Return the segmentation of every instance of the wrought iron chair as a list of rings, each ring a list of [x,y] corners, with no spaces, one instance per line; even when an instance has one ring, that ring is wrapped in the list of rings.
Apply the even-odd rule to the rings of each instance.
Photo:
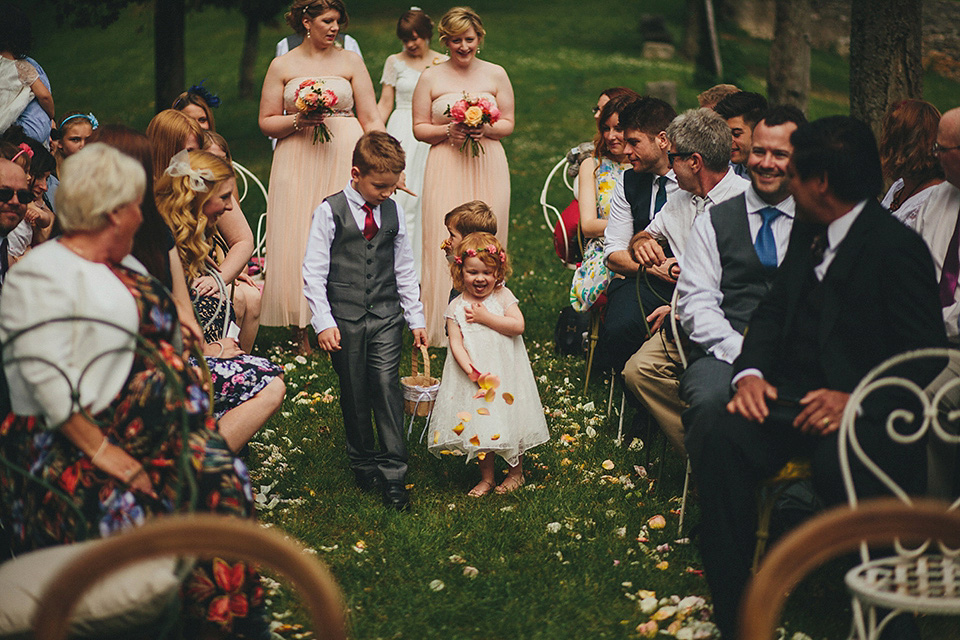
[[[740,640],[770,640],[790,591],[818,566],[865,545],[887,545],[896,540],[907,544],[935,538],[942,545],[960,545],[960,511],[951,508],[946,501],[919,499],[908,505],[896,498],[881,498],[864,501],[855,508],[842,506],[825,511],[799,526],[776,544],[766,556],[747,588],[740,612]],[[892,582],[898,578],[895,572],[884,576]],[[954,577],[960,569],[954,556]],[[848,573],[847,583],[849,588],[851,574],[858,571],[859,567]]]

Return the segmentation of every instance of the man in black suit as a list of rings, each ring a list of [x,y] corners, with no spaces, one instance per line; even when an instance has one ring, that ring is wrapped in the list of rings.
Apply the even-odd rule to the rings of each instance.
[[[675,175],[668,163],[669,142],[664,131],[677,114],[668,103],[655,98],[641,97],[624,107],[620,114],[618,127],[624,134],[624,151],[632,165],[619,179],[611,197],[610,213],[605,233],[604,260],[607,267],[620,276],[611,282],[606,292],[608,301],[599,344],[602,368],[612,367],[619,372],[629,356],[636,352],[647,336],[644,318],[671,297],[675,281],[670,269],[677,261],[672,258],[662,266],[644,270],[631,256],[628,249],[634,236],[645,228],[656,216],[669,198],[678,188]],[[641,279],[639,288],[636,279]]]
[[[788,172],[797,217],[787,253],[769,293],[762,299],[747,328],[741,353],[734,364],[735,395],[727,406],[728,414],[713,422],[703,435],[704,454],[693,465],[698,481],[702,518],[700,548],[715,607],[715,619],[725,639],[735,638],[739,603],[749,575],[755,538],[755,491],[759,482],[778,471],[792,456],[810,455],[816,490],[828,504],[845,500],[837,456],[837,430],[850,393],[869,369],[903,350],[946,345],[932,260],[922,240],[877,204],[874,198],[882,186],[880,162],[874,135],[864,123],[839,115],[803,125],[790,136],[794,149]],[[925,480],[925,444],[894,445],[883,431],[881,419],[891,407],[887,401],[883,407],[866,408],[856,427],[866,451],[908,492],[922,491]],[[853,469],[860,496],[878,494],[883,490],[865,474]]]

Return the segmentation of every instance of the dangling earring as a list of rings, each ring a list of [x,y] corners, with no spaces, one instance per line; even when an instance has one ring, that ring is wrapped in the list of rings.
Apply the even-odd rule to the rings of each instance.
[[[310,37],[310,32],[308,29],[306,33],[306,37],[308,40],[311,36]]]

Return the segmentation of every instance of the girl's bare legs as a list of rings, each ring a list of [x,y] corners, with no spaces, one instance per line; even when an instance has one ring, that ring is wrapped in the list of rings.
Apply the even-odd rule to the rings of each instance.
[[[256,395],[237,407],[226,412],[219,420],[219,429],[231,450],[236,454],[280,407],[285,396],[285,385],[281,377],[276,377],[270,382]]]
[[[505,494],[513,491],[524,485],[524,479],[522,466],[523,456],[521,455],[516,466],[509,467],[508,473],[503,482],[495,488],[496,494]]]
[[[479,461],[479,465],[481,473],[481,481],[472,489],[468,492],[468,496],[475,497],[481,497],[489,493],[495,486],[494,466],[495,456],[491,453],[487,453],[483,459]]]
[[[259,289],[254,285],[238,280],[235,290],[233,299],[237,322],[240,327],[238,341],[242,350],[247,353],[251,353],[259,330],[261,309],[261,295]]]

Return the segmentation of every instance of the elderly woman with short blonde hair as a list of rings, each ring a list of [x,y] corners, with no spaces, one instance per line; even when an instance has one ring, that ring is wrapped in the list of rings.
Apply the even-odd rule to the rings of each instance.
[[[138,526],[154,515],[200,508],[241,517],[252,516],[250,485],[242,462],[233,458],[209,411],[209,398],[202,381],[180,352],[176,309],[166,289],[129,254],[142,217],[140,209],[146,178],[142,164],[103,143],[93,143],[65,160],[55,204],[64,235],[31,251],[8,271],[0,304],[0,337],[12,408],[0,436],[0,452],[14,467],[0,464],[0,516],[10,536],[12,551],[20,552],[109,535],[118,530]],[[266,626],[257,575],[251,571],[242,594],[250,612],[246,617],[213,621],[226,633],[263,638]],[[184,594],[204,593],[189,603],[188,612],[207,611],[214,597],[224,594],[190,588],[193,580],[215,585],[205,564],[188,579]],[[211,623],[196,617],[189,623],[199,628]]]

